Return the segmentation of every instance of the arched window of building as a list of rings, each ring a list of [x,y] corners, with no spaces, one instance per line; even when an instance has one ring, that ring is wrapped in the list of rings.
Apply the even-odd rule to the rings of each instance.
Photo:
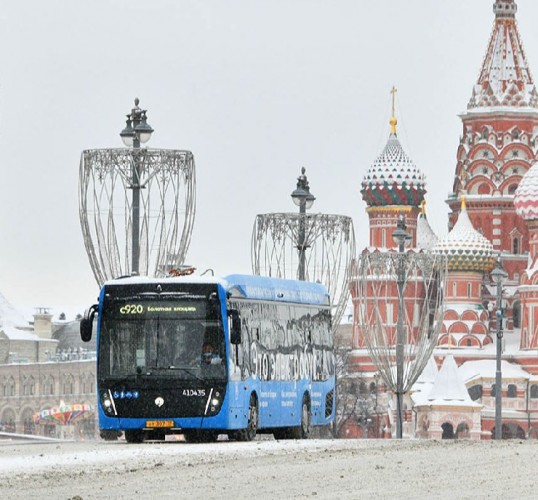
[[[469,436],[469,427],[467,423],[465,422],[461,422],[463,423],[458,424],[455,437],[457,439],[461,439],[468,438]]]
[[[53,376],[49,376],[49,390],[48,394],[50,395],[54,395],[55,393],[55,379]]]
[[[363,395],[367,394],[367,387],[365,383],[361,381],[359,384],[359,394]]]
[[[63,394],[68,395],[74,394],[74,378],[71,374],[67,374],[64,376],[63,387]]]
[[[456,282],[453,282],[452,285],[452,296],[455,297],[457,296],[457,293]]]
[[[513,327],[516,328],[520,328],[521,326],[521,305],[520,301],[515,301],[513,305]]]
[[[467,297],[471,297],[472,295],[472,287],[471,283],[467,283]]]
[[[512,253],[517,255],[520,251],[520,244],[519,237],[514,237],[512,241]]]
[[[441,425],[443,431],[442,435],[442,439],[454,439],[455,435],[454,434],[454,429],[452,424],[447,422]]]
[[[515,192],[517,188],[517,184],[513,184],[508,187],[508,194],[513,195]]]
[[[15,380],[12,376],[8,379],[7,384],[7,396],[15,396],[15,391],[16,387],[15,382]]]
[[[35,381],[33,376],[28,376],[30,377],[25,377],[23,380],[23,396],[29,396],[34,395],[35,387]]]
[[[537,384],[533,384],[530,388],[530,398],[534,399],[538,399],[538,386]]]
[[[377,386],[375,382],[371,382],[369,387],[370,389],[370,393],[372,394],[376,394],[377,392]]]
[[[493,397],[495,397],[496,393],[496,384],[492,384],[490,392],[490,396]]]
[[[382,248],[386,248],[386,231],[384,228],[382,231],[381,238],[382,236],[381,246]]]
[[[481,399],[483,394],[483,389],[482,385],[477,384],[472,386],[468,389],[468,391],[469,395],[472,400],[476,401]]]
[[[507,388],[507,397],[512,398],[518,397],[517,396],[517,388],[515,384],[509,384]]]

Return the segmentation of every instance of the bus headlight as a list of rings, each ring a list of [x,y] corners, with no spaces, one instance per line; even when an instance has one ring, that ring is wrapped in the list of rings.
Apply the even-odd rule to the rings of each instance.
[[[105,412],[110,415],[117,415],[114,402],[109,390],[108,392],[103,392],[101,395],[101,403]]]

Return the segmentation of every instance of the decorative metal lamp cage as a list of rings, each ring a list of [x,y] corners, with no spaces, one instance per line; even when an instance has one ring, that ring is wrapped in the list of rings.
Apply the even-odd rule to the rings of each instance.
[[[82,151],[79,174],[79,214],[85,246],[96,281],[100,286],[106,280],[133,273],[133,230],[137,232],[139,256],[134,274],[157,276],[166,274],[168,270],[183,265],[189,245],[195,214],[195,165],[192,153],[188,151],[176,150],[134,148],[96,149]],[[133,190],[138,190],[137,210],[133,216]]]
[[[252,268],[254,274],[291,279],[299,279],[299,274],[304,272],[304,280],[319,282],[327,287],[334,307],[333,318],[333,329],[337,327],[342,317],[349,299],[349,280],[351,264],[355,254],[355,237],[352,219],[346,216],[322,214],[275,213],[257,215],[252,232]],[[305,261],[301,264],[301,257]]]

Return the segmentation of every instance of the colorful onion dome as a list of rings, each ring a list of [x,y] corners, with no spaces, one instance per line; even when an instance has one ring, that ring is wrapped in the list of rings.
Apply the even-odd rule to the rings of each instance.
[[[518,187],[515,192],[514,201],[514,206],[517,214],[525,220],[538,220],[538,164],[534,164],[525,174],[521,180]]]
[[[494,256],[494,251],[492,243],[473,227],[473,225],[468,215],[465,204],[465,197],[462,197],[462,205],[458,219],[453,228],[446,237],[442,239],[433,247],[432,253],[446,256],[448,260],[448,271],[467,271],[488,272],[495,266],[496,260]]]
[[[382,206],[399,205],[416,206],[420,205],[426,192],[424,175],[404,152],[395,132],[395,124],[391,121],[392,132],[384,149],[367,172],[362,182],[361,194],[364,201],[370,206]]]

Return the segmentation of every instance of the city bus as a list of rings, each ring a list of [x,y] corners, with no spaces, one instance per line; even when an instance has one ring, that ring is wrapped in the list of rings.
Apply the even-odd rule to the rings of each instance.
[[[326,288],[322,284],[247,275],[231,275],[224,278],[187,276],[163,278],[126,277],[105,282],[97,303],[87,310],[79,326],[83,342],[91,340],[94,322],[96,318],[98,418],[101,436],[106,439],[123,434],[128,442],[165,439],[167,434],[183,434],[187,442],[210,442],[225,434],[231,439],[250,441],[259,433],[273,433],[276,439],[303,439],[308,437],[313,426],[328,426],[335,416],[335,359],[331,329],[331,305]]]

